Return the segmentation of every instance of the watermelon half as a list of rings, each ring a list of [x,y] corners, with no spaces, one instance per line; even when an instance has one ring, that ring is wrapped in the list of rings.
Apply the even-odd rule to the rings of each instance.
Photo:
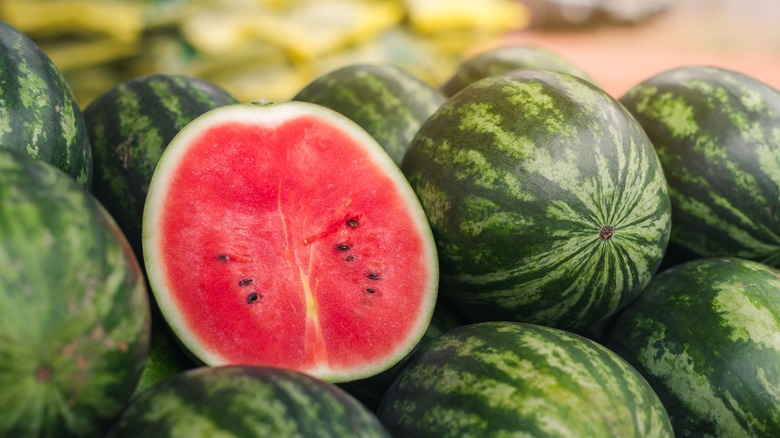
[[[235,104],[211,110],[185,126],[166,148],[151,179],[143,220],[143,248],[150,284],[164,317],[184,346],[206,365],[244,364],[274,366],[302,371],[327,381],[342,382],[372,376],[394,365],[414,347],[428,326],[436,300],[438,277],[437,253],[428,221],[414,193],[397,166],[372,137],[350,119],[322,106],[301,102],[267,104]]]

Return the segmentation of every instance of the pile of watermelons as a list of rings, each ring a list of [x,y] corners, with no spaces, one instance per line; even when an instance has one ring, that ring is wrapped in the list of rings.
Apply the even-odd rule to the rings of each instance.
[[[705,66],[685,66],[650,77],[616,100],[577,67],[542,49],[515,46],[496,48],[465,61],[449,82],[435,87],[391,65],[352,65],[323,75],[285,102],[240,102],[214,84],[192,77],[159,73],[127,80],[80,109],[57,68],[30,39],[5,23],[0,23],[0,436],[248,437],[253,436],[479,436],[629,437],[634,436],[780,436],[780,224],[780,91],[738,72]]]

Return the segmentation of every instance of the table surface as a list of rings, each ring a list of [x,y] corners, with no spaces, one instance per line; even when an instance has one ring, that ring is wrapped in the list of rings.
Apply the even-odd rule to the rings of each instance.
[[[557,30],[528,28],[506,36],[506,40],[543,47],[554,51],[584,69],[611,95],[619,97],[632,86],[657,73],[682,65],[710,65],[733,69],[752,76],[780,89],[780,10],[778,0],[675,0],[666,11],[634,25],[604,23],[586,28]]]

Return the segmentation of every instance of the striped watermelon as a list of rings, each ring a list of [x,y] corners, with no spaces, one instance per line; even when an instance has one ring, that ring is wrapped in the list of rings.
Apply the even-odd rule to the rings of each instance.
[[[236,99],[214,84],[203,80],[182,75],[166,74],[151,74],[124,81],[91,102],[83,111],[87,129],[93,149],[95,169],[92,192],[113,216],[127,237],[140,261],[142,261],[141,242],[142,212],[152,174],[163,151],[175,135],[194,118],[211,109],[228,104],[237,103]]]
[[[448,100],[422,126],[410,146],[401,167],[421,201],[431,224],[440,257],[441,296],[469,321],[501,319],[578,329],[598,323],[632,300],[650,280],[660,264],[667,243],[670,224],[670,207],[664,176],[654,149],[638,123],[613,99],[592,84],[568,74],[550,71],[518,70],[478,80]]]
[[[445,97],[441,92],[399,67],[387,64],[353,64],[330,72],[320,76],[297,93],[293,100],[314,103],[330,108],[348,117],[359,125],[375,138],[396,163],[400,164],[411,140],[422,123],[444,102]]]
[[[660,400],[640,374],[617,355],[595,342],[563,330],[523,323],[503,322],[482,322],[456,328],[433,340],[414,356],[388,390],[379,407],[378,416],[392,434],[399,437],[492,437],[496,436],[573,437],[673,437],[668,417]]]
[[[27,36],[7,23],[0,20],[0,147],[21,152],[54,165],[75,179],[83,188],[91,187],[93,162],[91,149],[83,115],[72,94],[61,72],[44,52]]]
[[[642,125],[656,148],[667,178],[672,205],[673,226],[668,257],[675,263],[698,257],[730,256],[754,260],[773,266],[780,266],[780,146],[780,91],[741,73],[716,67],[688,66],[663,72],[633,87],[620,100]]]
[[[678,437],[722,436],[727,437],[780,437],[780,272],[758,262],[732,258],[706,258],[679,264],[657,275],[643,293],[612,321],[602,339],[603,343],[629,361],[645,376],[665,405]]]
[[[540,69],[553,70],[571,74],[595,84],[595,82],[591,76],[576,65],[554,52],[544,48],[519,44],[512,44],[495,47],[485,50],[463,61],[457,68],[455,72],[444,84],[441,89],[445,95],[451,97],[466,86],[488,76],[504,73],[516,69]]]
[[[146,359],[149,337],[149,304],[142,272],[122,233],[98,202],[66,174],[47,163],[10,150],[0,150],[0,437],[52,436],[96,436],[130,399]]]
[[[222,367],[201,367],[170,377],[138,395],[117,420],[105,438],[129,438],[256,437],[388,437],[386,430],[374,415],[353,398],[336,386],[298,372],[267,367],[226,366]]]

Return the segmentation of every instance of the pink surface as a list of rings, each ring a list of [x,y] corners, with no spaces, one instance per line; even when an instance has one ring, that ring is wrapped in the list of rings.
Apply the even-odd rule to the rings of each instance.
[[[422,255],[424,246],[406,206],[397,196],[394,183],[366,156],[359,145],[341,131],[318,118],[298,117],[273,128],[233,122],[209,128],[191,145],[171,183],[161,224],[163,239],[161,245],[174,298],[195,338],[229,362],[274,365],[303,370],[319,368],[342,370],[383,359],[410,338],[432,274]]]

